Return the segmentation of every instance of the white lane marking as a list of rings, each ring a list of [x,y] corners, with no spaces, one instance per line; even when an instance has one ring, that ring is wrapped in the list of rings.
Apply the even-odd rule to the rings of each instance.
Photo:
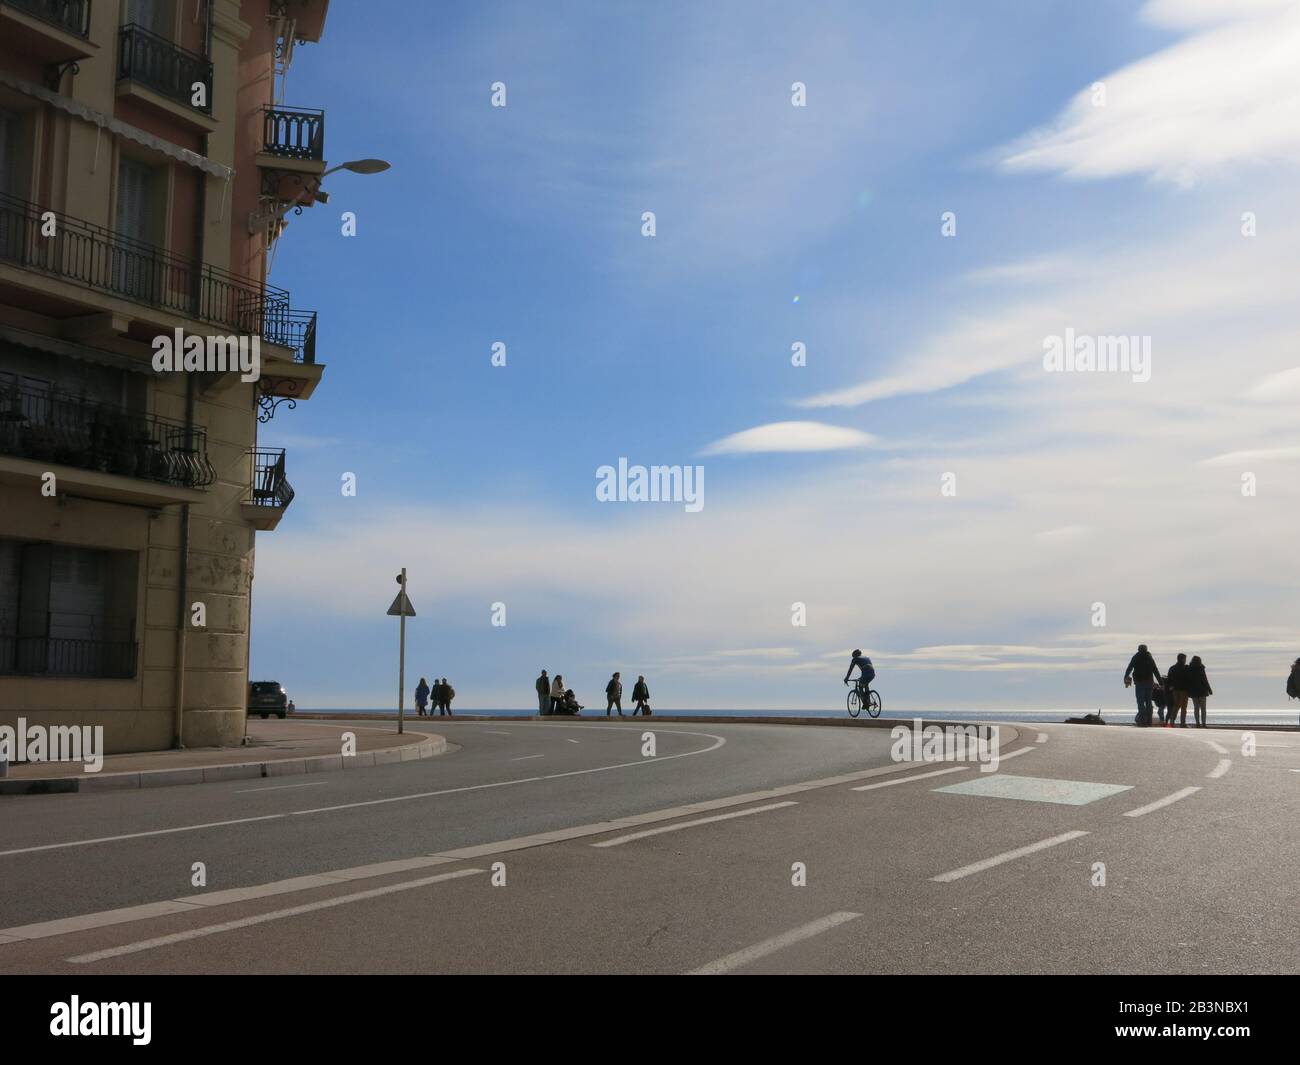
[[[481,869],[465,869],[341,896],[298,906],[189,930],[65,959],[71,963],[84,964],[148,950],[329,908],[482,873]]]
[[[1131,817],[1138,817],[1162,808],[1198,792],[1202,788],[1193,786],[1185,788],[1150,804],[1125,812],[1124,816]]]
[[[509,759],[511,761],[529,760],[544,757],[543,753],[527,756],[520,756]]]
[[[498,735],[509,736],[513,733],[507,731],[489,730],[481,730],[486,734],[491,734]]]
[[[322,786],[329,782],[323,781],[294,784],[273,786],[260,788],[248,789],[240,789],[233,792],[236,794],[260,792],[275,790],[281,790],[314,786]]]
[[[566,738],[566,742],[569,742],[575,744],[577,744],[581,741]]]
[[[290,812],[289,816],[305,815],[371,806],[458,793],[469,792],[507,786],[579,776],[656,763],[712,752],[727,743],[726,738],[712,734],[674,730],[662,730],[667,734],[702,736],[716,740],[710,746],[693,751],[642,759],[632,762],[525,778],[521,778],[386,798]],[[586,726],[588,727],[615,728],[620,726]]]
[[[1256,748],[1275,749],[1296,749],[1295,745],[1287,744],[1260,744],[1256,743]]]
[[[439,856],[422,856],[306,875],[244,887],[212,891],[146,904],[72,916],[0,930],[0,943],[41,939],[201,909],[251,901],[279,895],[333,886],[342,882],[388,875],[452,863],[455,859]]]
[[[1048,734],[1041,732],[1037,734],[1036,742],[1040,744],[1048,741]]]
[[[1223,758],[1218,763],[1214,770],[1210,771],[1208,775],[1209,779],[1218,779],[1227,773],[1232,765],[1231,759]]]
[[[644,838],[710,823],[733,819],[776,809],[797,805],[795,801],[785,801],[728,813],[701,818],[685,822],[636,832],[590,845],[597,848],[608,848]]]
[[[689,972],[685,975],[717,975],[726,973],[749,964],[761,958],[862,916],[858,912],[840,911],[804,925],[787,932],[726,956]]]
[[[999,754],[999,763],[1006,760],[1029,753],[1033,753],[1038,748],[1032,747],[1024,747],[1017,750],[1004,754]]]
[[[932,881],[944,883],[951,882],[1005,863],[1072,840],[1087,835],[1087,831],[1075,830],[1010,851],[930,878]]]
[[[1217,753],[1221,755],[1226,755],[1230,752],[1225,748],[1213,740],[1206,739],[1201,742],[1203,742]]]
[[[102,837],[0,851],[0,857],[66,848],[192,831],[284,818],[284,813],[266,815],[164,829],[153,830],[114,836]]]
[[[854,791],[867,791],[910,782],[971,769],[971,766],[963,765],[910,776],[851,788]]]
[[[79,840],[0,851],[1,857],[185,832],[342,810],[522,784],[531,783],[660,763],[680,758],[709,753],[726,744],[726,738],[712,734],[672,729],[659,729],[662,734],[701,736],[715,740],[710,746],[693,751],[642,759],[632,762],[525,778],[521,778],[344,804],[208,823]],[[607,728],[612,726],[584,726],[594,728]]]

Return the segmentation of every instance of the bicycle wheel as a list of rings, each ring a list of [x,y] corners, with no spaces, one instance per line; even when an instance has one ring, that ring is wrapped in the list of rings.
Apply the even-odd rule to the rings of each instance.
[[[870,717],[875,718],[880,715],[882,708],[882,702],[878,692],[874,690],[870,690],[869,695],[869,701],[867,708]]]
[[[848,693],[847,700],[847,707],[849,715],[853,718],[857,718],[862,708],[862,701],[858,690],[855,688]]]

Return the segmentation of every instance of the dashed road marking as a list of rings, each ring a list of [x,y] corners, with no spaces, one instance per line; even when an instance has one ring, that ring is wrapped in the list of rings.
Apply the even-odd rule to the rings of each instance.
[[[856,912],[840,911],[726,956],[699,968],[690,971],[685,975],[721,975],[749,964],[759,959],[863,916]]]
[[[1084,836],[1090,833],[1080,830],[1074,830],[1042,841],[1009,851],[931,878],[935,882],[948,883],[975,874],[1008,862]]]
[[[1210,779],[1217,779],[1225,775],[1230,769],[1232,765],[1231,759],[1223,758],[1218,763],[1215,768],[1207,774]]]
[[[640,831],[592,844],[596,848],[606,848],[620,845],[643,838],[711,823],[728,820],[768,811],[798,805],[793,801],[784,801],[718,815],[696,819],[689,821]]]
[[[85,964],[157,948],[334,907],[482,873],[481,869],[466,869],[336,897],[285,909],[207,926],[68,958],[69,963]]]
[[[972,766],[963,765],[934,771],[851,788],[854,791],[867,791],[907,783],[914,781],[971,769]]]
[[[1192,786],[1183,789],[1147,805],[1125,812],[1124,816],[1131,817],[1138,817],[1165,807],[1192,795],[1199,791],[1200,787]]]
[[[317,782],[309,782],[296,784],[282,785],[250,789],[240,789],[235,791],[234,794],[261,792],[275,790],[283,790],[293,788],[298,788],[312,786],[322,786],[329,782],[323,781]]]

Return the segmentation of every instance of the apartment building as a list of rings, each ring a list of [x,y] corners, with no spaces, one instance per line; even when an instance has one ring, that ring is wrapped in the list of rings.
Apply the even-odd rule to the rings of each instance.
[[[259,448],[258,433],[278,407],[310,398],[324,370],[316,355],[317,317],[267,280],[267,255],[291,210],[323,199],[324,113],[283,104],[288,67],[323,32],[328,0],[0,0],[0,723],[103,725],[107,752],[239,744],[245,731],[251,597],[256,534],[274,529],[293,499],[283,451]],[[257,338],[260,378],[207,365],[180,371],[156,370],[157,338]]]

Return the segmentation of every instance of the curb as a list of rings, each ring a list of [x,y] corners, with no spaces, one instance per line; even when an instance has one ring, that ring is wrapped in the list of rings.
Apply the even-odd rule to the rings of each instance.
[[[329,755],[170,769],[46,778],[0,779],[0,795],[73,793],[176,786],[235,780],[266,778],[365,768],[429,758],[446,753],[449,746],[445,736],[427,735],[418,742],[379,750],[359,752],[353,756]]]

